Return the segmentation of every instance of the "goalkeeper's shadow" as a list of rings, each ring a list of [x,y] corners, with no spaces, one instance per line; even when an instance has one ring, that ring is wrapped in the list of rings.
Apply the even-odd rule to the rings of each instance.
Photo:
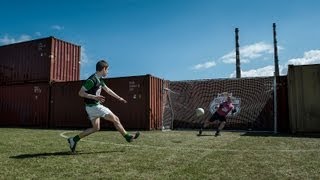
[[[196,136],[201,137],[212,136],[216,136],[213,134],[203,134],[199,135],[201,134],[196,134]]]

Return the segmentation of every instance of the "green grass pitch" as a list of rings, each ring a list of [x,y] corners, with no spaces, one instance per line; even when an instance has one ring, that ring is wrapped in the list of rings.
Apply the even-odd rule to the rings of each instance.
[[[75,135],[81,131],[4,128],[0,128],[0,179],[290,179],[320,179],[320,138],[257,134],[249,135],[243,132],[222,132],[222,136],[214,137],[212,131],[205,131],[203,136],[197,136],[197,131],[170,131],[166,132],[156,131],[143,131],[138,140],[128,144],[123,137],[116,131],[101,131],[85,138],[79,142],[76,154],[71,154],[68,145],[66,137]]]

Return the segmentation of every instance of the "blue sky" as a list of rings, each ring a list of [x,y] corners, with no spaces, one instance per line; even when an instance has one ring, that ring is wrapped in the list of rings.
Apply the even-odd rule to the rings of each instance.
[[[320,1],[316,0],[179,0],[57,0],[40,1],[36,0],[25,1],[20,0],[2,0],[0,8],[0,45],[51,36],[81,45],[82,49],[81,70],[81,79],[85,78],[94,72],[97,59],[107,59],[110,64],[109,77],[118,77],[150,74],[168,80],[182,80],[226,78],[235,76],[235,38],[234,29],[239,27],[241,64],[242,76],[268,76],[273,74],[273,48],[272,23],[277,23],[277,37],[278,41],[280,70],[282,74],[286,74],[287,64],[311,64],[320,63],[320,10]]]

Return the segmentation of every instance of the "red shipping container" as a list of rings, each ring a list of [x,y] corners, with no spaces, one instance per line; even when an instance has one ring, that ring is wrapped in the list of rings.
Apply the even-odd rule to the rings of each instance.
[[[49,98],[50,88],[48,84],[41,84],[38,83],[34,84],[29,84],[6,86],[0,86],[0,115],[1,113],[0,124],[2,126],[12,126],[27,127],[48,128],[49,113]]]
[[[149,75],[139,76],[113,78],[108,78],[106,81],[107,86],[119,95],[128,101],[126,104],[122,103],[116,99],[105,93],[101,94],[107,98],[104,104],[106,106],[119,117],[121,122],[125,129],[141,129],[145,130],[160,129],[162,126],[163,100],[163,80]],[[84,103],[82,98],[78,96],[78,92],[82,84],[81,80],[72,82],[57,82],[52,85],[51,108],[51,112],[50,127],[55,128],[76,128],[91,127],[90,122],[87,118],[85,111]],[[114,128],[113,124],[103,120],[101,122],[101,129],[107,129]]]
[[[50,112],[50,119],[49,128],[84,128],[92,126],[90,122],[87,118],[87,115],[85,111],[85,108],[83,100],[78,94],[78,92],[82,85],[83,81],[72,81],[68,82],[60,82],[52,83],[51,89]]]
[[[110,78],[106,80],[107,87],[109,87],[119,95],[128,101],[128,103],[124,104],[110,96],[108,96],[103,93],[107,98],[105,103],[113,112],[117,114],[121,121],[124,126],[129,129],[142,129],[147,130],[162,129],[163,99],[163,90],[164,80],[150,75],[146,75],[144,76],[137,76],[114,78]]]
[[[79,80],[80,73],[79,69],[80,65],[80,46],[63,41],[53,37],[46,38],[29,41],[7,45],[0,46],[0,84],[7,84],[27,82],[39,82],[62,81],[72,81]]]

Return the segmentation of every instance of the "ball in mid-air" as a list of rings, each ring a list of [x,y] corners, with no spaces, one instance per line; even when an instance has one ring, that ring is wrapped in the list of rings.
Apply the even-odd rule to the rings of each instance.
[[[205,113],[203,108],[198,108],[194,111],[196,112],[196,116],[199,117],[203,115],[205,114],[203,113]]]

